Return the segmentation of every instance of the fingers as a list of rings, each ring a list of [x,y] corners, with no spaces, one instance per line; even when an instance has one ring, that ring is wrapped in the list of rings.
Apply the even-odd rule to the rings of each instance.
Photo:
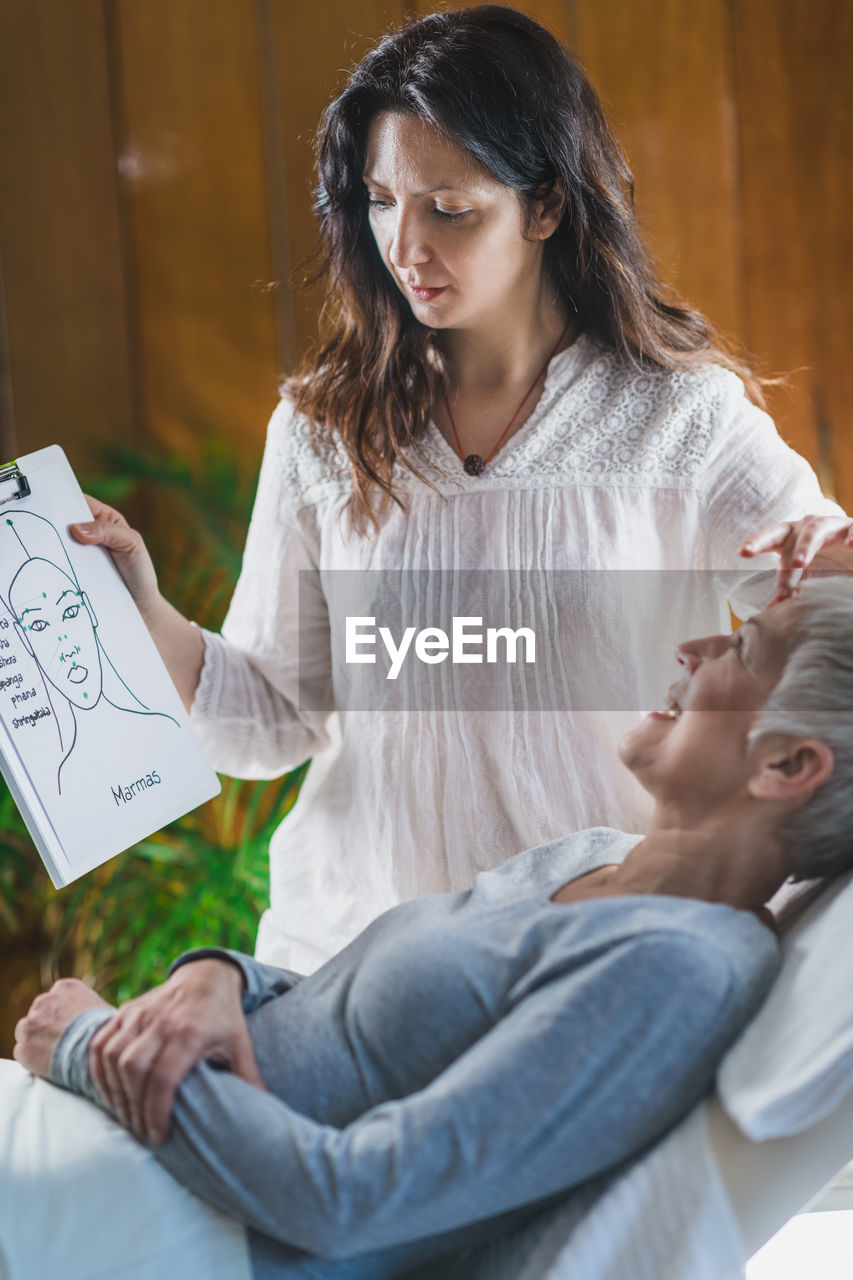
[[[85,495],[94,519],[88,522],[79,522],[69,525],[69,531],[78,542],[102,546],[110,552],[117,567],[138,605],[150,604],[157,599],[158,594],[156,573],[144,541],[140,533],[131,527],[119,512],[96,499]]]
[[[774,594],[768,608],[791,596],[796,588],[802,575],[800,552],[796,551],[797,535],[797,526],[790,522],[768,526],[749,538],[741,547],[740,555],[750,558],[761,553],[776,552],[780,557],[780,564]]]
[[[132,1018],[98,1046],[92,1043],[95,1054],[90,1056],[92,1075],[100,1092],[115,1110],[120,1121],[141,1139],[147,1139],[156,1144],[165,1140],[175,1091],[202,1055],[203,1051],[194,1034],[189,1029],[180,1037],[164,1022],[144,1022],[145,1010],[137,1010]]]
[[[85,984],[76,979],[63,978],[56,981],[49,990],[40,994],[33,1000],[26,1016],[19,1020],[15,1028],[16,1046],[15,1058],[34,1073],[49,1078],[51,1061],[56,1045],[69,1024],[83,1011],[92,1008],[112,1008]]]
[[[146,1093],[151,1079],[159,1070],[164,1053],[168,1052],[168,1041],[159,1028],[152,1026],[140,1035],[127,1047],[117,1052],[116,1070],[122,1089],[127,1109],[127,1124],[138,1137],[143,1139],[149,1136],[144,1117]]]
[[[78,522],[70,525],[69,530],[76,539],[81,542],[103,545],[120,553],[132,553],[141,541],[140,535],[130,527],[121,513],[86,494],[86,499],[94,519],[89,522]]]
[[[120,1063],[123,1056],[140,1037],[148,1021],[145,1007],[135,1002],[122,1008],[114,1018],[96,1033],[91,1042],[89,1056],[90,1071],[97,1090],[108,1105],[112,1107],[121,1123],[127,1127],[132,1127],[132,1116],[140,1109],[128,1090]],[[149,1053],[151,1046],[145,1046]]]
[[[124,1006],[117,1016],[94,1036],[90,1045],[89,1061],[91,1074],[96,1087],[106,1103],[113,1108],[120,1122],[139,1136],[144,1136],[142,1117],[143,1096],[147,1077],[163,1049],[165,1034],[154,1022],[153,1011],[143,997]]]
[[[803,570],[798,567],[791,568],[787,567],[779,567],[774,595],[770,604],[776,604],[793,596],[803,576]]]
[[[853,539],[853,524],[847,516],[807,516],[797,521],[777,524],[764,528],[748,538],[740,547],[740,555],[748,557],[772,551],[779,552],[789,567],[805,567],[823,546],[831,542],[842,541],[850,544]]]
[[[235,1074],[254,1086],[266,1091],[266,1085],[260,1073],[245,1018],[241,1010],[220,1039],[215,1040],[190,1027],[170,1037],[148,1072],[142,1088],[142,1104],[141,1127],[144,1134],[154,1146],[165,1142],[169,1133],[169,1123],[176,1092],[185,1079],[203,1058],[215,1058]]]
[[[204,1057],[215,1054],[257,1088],[265,1088],[257,1066],[241,1002],[242,976],[232,963],[202,959],[178,969],[164,985],[124,1005],[115,1018],[93,1037],[90,1050],[90,1069],[98,1091],[123,1124],[156,1146],[166,1140],[175,1093],[185,1078]]]
[[[83,494],[93,516],[97,516],[102,512],[108,512],[115,509],[111,508],[100,500],[88,494]]]
[[[244,1016],[241,1030],[234,1036],[234,1046],[231,1062],[231,1071],[249,1083],[265,1091],[267,1087],[259,1071],[250,1034]]]
[[[218,1042],[189,1028],[181,1035],[176,1034],[168,1040],[149,1071],[143,1087],[141,1126],[144,1133],[154,1146],[166,1141],[169,1131],[169,1122],[176,1092],[185,1079],[203,1058],[215,1058],[235,1074],[254,1086],[266,1091],[266,1086],[259,1070],[245,1018],[241,1011]]]
[[[807,567],[811,565],[823,547],[839,541],[853,546],[853,525],[846,516],[806,516],[798,521],[770,526],[751,536],[740,548],[740,555],[750,558],[761,553],[775,552],[781,557],[776,587],[771,606],[792,596],[799,584]]]
[[[176,1090],[196,1064],[211,1050],[221,1046],[208,1030],[193,1024],[186,1012],[174,1007],[175,988],[168,992],[165,986],[124,1006],[116,1017],[93,1037],[90,1048],[90,1070],[98,1092],[115,1111],[119,1121],[142,1139],[147,1139],[156,1145],[164,1141],[168,1134],[169,1118]]]
[[[103,1068],[101,1057],[102,1050],[117,1019],[118,1015],[109,1022],[104,1024],[96,1033],[90,1042],[89,1051],[89,1068],[92,1079],[99,1095],[106,1104],[116,1110],[109,1088]]]
[[[199,1038],[191,1035],[182,1039],[174,1039],[165,1044],[141,1084],[140,1132],[154,1145],[161,1145],[168,1138],[170,1117],[177,1089],[201,1059],[203,1052],[202,1044]]]
[[[744,542],[739,550],[740,555],[750,558],[756,555],[780,549],[792,532],[793,525],[789,522],[769,526],[759,531]]]

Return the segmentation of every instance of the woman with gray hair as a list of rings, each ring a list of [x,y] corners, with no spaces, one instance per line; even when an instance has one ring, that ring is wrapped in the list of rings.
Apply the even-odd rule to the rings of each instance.
[[[17,1028],[16,1060],[29,1070],[90,1100],[75,1105],[73,1154],[38,1167],[7,1134],[25,1122],[27,1075],[4,1063],[0,1149],[14,1153],[0,1170],[0,1246],[7,1257],[19,1257],[27,1204],[42,1204],[42,1192],[60,1186],[92,1275],[110,1272],[105,1227],[85,1231],[86,1197],[67,1192],[68,1163],[97,1179],[97,1159],[82,1156],[83,1133],[121,1135],[123,1154],[112,1148],[109,1177],[121,1175],[126,1205],[113,1226],[126,1251],[130,1225],[152,1220],[133,1182],[143,1163],[153,1161],[230,1219],[209,1212],[211,1228],[227,1234],[231,1277],[387,1277],[514,1229],[560,1197],[621,1165],[660,1137],[710,1088],[718,1059],[761,1002],[780,965],[778,941],[767,903],[790,876],[835,875],[853,866],[845,790],[853,783],[853,582],[837,579],[806,582],[798,595],[763,612],[736,632],[682,643],[677,653],[685,671],[665,704],[625,734],[619,756],[654,800],[653,819],[644,838],[600,827],[540,845],[479,876],[471,891],[421,898],[391,909],[320,970],[304,978],[233,952],[205,949],[179,958],[162,990],[171,1012],[151,1022],[144,997],[117,1013],[80,982],[63,980],[38,999]],[[146,1258],[155,1257],[154,1235],[145,1231]],[[134,1130],[143,1146],[101,1113]],[[42,1109],[52,1086],[38,1081]]]
[[[802,735],[819,738],[833,754],[834,769],[808,803],[795,811],[780,830],[795,878],[833,877],[853,865],[853,827],[851,793],[853,774],[853,718],[850,714],[850,699],[853,686],[853,651],[850,644],[850,583],[828,576],[807,581],[789,614],[790,654],[782,678],[766,702],[757,722],[747,736],[753,748],[773,737],[790,738]]]

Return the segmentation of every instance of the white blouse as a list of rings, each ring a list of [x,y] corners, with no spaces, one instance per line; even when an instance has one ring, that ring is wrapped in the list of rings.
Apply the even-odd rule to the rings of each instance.
[[[271,842],[271,906],[261,919],[256,954],[264,961],[307,973],[343,946],[383,910],[408,897],[469,887],[475,875],[524,849],[589,826],[643,830],[649,800],[615,755],[618,738],[649,707],[661,707],[678,672],[673,652],[681,639],[730,631],[729,603],[744,618],[769,599],[778,558],[738,559],[737,548],[747,536],[768,523],[840,510],[822,495],[811,467],[781,441],[770,418],[747,400],[740,378],[717,365],[693,373],[638,373],[584,335],[552,360],[535,412],[474,478],[432,422],[411,458],[434,488],[397,466],[393,482],[409,510],[390,504],[376,536],[357,536],[342,511],[351,490],[349,466],[341,448],[329,442],[314,452],[304,423],[283,400],[272,415],[241,575],[220,636],[205,630],[205,660],[190,717],[217,771],[244,777],[273,777],[313,757],[298,798]],[[500,645],[492,665],[420,659],[414,638],[394,682],[379,628],[384,625],[397,645],[405,626],[450,628],[459,617],[482,618],[482,627],[465,623],[472,637],[492,626],[530,627],[535,637],[535,662],[521,643],[513,667]],[[345,652],[346,617],[374,618],[357,626],[376,641]],[[375,654],[375,664],[347,662],[352,653]],[[487,657],[485,637],[463,651]]]

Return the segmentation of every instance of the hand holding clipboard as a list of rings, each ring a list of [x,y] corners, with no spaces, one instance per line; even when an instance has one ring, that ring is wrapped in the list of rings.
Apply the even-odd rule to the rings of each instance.
[[[90,511],[62,450],[53,445],[0,470],[0,767],[55,885],[64,885],[219,792],[219,783],[194,738],[183,707],[147,627],[109,553],[101,546],[84,546],[68,537],[68,524],[88,521]],[[156,574],[141,561],[142,567],[156,591]]]

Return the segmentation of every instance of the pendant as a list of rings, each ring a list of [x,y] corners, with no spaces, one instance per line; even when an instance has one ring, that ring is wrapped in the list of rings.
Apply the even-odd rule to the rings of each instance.
[[[470,454],[464,459],[463,466],[466,473],[472,476],[477,476],[481,475],[485,468],[486,463],[480,455],[474,454]]]

